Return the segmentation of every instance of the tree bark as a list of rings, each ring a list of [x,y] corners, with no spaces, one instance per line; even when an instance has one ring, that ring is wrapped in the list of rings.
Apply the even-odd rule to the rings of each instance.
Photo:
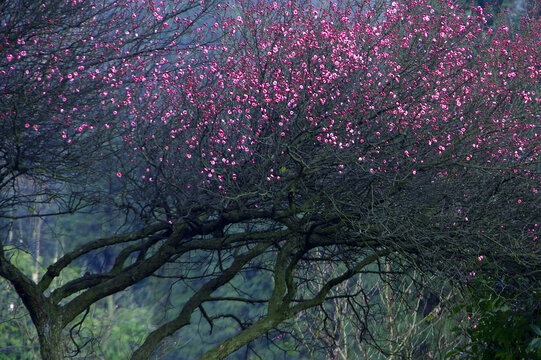
[[[40,353],[43,360],[64,360],[64,351],[61,339],[61,329],[57,320],[48,318],[43,323],[36,326],[40,345]],[[47,314],[47,318],[48,317],[53,314]]]
[[[266,317],[260,320],[245,330],[225,341],[221,344],[208,351],[199,358],[199,360],[219,360],[223,359],[251,341],[263,335],[277,326],[288,317],[285,313],[276,313],[274,314],[270,314]]]

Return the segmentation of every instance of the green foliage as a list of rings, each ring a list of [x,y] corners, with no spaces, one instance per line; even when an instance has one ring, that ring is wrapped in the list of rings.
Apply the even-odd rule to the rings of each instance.
[[[140,308],[130,308],[116,309],[110,313],[111,309],[101,308],[93,312],[93,317],[86,326],[99,332],[100,339],[96,353],[100,354],[105,359],[117,360],[128,359],[133,350],[134,346],[138,345],[149,331],[147,324],[141,320],[149,317],[149,310],[145,307]]]
[[[469,339],[465,345],[449,353],[448,358],[457,358],[487,360],[491,359],[512,360],[519,360],[526,359],[537,360],[541,359],[541,331],[539,327],[540,321],[537,313],[538,309],[535,301],[524,304],[512,299],[497,295],[492,291],[486,290],[477,292],[473,289],[470,296],[471,300],[468,305],[460,305],[456,310],[468,316],[468,323],[465,329],[456,328],[455,331]]]
[[[525,350],[529,353],[535,354],[537,358],[537,359],[541,359],[541,329],[538,325],[530,324],[530,328],[534,331],[535,335],[534,337],[528,345],[527,349]]]
[[[21,301],[16,295],[12,288],[7,281],[0,279],[0,312],[0,360],[11,360],[15,359],[24,360],[30,360],[37,359],[39,350],[36,332],[31,322],[28,314]]]
[[[17,267],[23,270],[26,276],[31,277],[33,269],[33,265],[34,261],[31,254],[25,251],[15,248],[10,248],[6,252],[11,263]]]

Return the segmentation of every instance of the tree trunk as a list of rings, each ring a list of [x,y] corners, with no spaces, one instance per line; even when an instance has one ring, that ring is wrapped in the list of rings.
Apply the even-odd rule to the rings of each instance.
[[[64,354],[63,347],[61,339],[61,329],[57,322],[53,320],[48,319],[42,324],[36,326],[40,345],[40,352],[42,360],[64,360]],[[48,314],[49,316],[52,314]]]

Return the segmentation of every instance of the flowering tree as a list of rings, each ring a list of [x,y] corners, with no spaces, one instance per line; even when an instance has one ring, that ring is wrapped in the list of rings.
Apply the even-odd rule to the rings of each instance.
[[[238,331],[201,355],[205,359],[224,358],[303,311],[324,303],[332,289],[383,262],[406,258],[409,264],[464,283],[481,271],[489,271],[509,289],[520,290],[536,285],[538,258],[540,164],[539,21],[525,18],[519,28],[489,26],[482,8],[461,9],[446,2],[429,3],[422,0],[358,4],[354,7],[333,4],[314,6],[299,2],[218,4],[209,15],[207,5],[118,2],[106,6],[61,2],[46,15],[40,7],[31,8],[43,22],[10,25],[17,13],[14,5],[7,5],[1,20],[14,29],[3,41],[2,75],[8,84],[2,87],[3,137],[13,144],[2,148],[5,184],[15,184],[20,177],[55,178],[54,192],[81,200],[80,205],[102,203],[122,209],[136,222],[135,231],[87,242],[52,263],[36,285],[9,261],[10,247],[0,252],[0,274],[12,283],[28,309],[37,328],[44,359],[62,359],[61,332],[94,303],[154,275],[178,278],[190,295],[172,316],[160,321],[133,353],[133,359],[147,359],[165,338],[189,328],[193,314],[199,314],[212,329],[220,320],[236,324]],[[98,254],[103,248],[115,248],[111,265],[58,286],[53,282],[74,260]],[[13,187],[2,187],[6,204],[37,201]],[[245,290],[254,272],[269,279],[266,292],[255,294]],[[258,315],[248,316],[236,305],[226,312],[215,312],[219,302],[254,305]],[[314,276],[314,263],[340,270],[328,276]],[[117,191],[115,197],[107,196],[94,184],[98,179]],[[28,94],[41,99],[30,103]]]
[[[52,0],[43,2],[25,1],[3,2],[0,6],[0,104],[0,213],[2,233],[0,252],[0,265],[2,276],[11,281],[28,309],[39,335],[43,358],[59,358],[61,354],[59,325],[64,328],[53,301],[44,296],[45,287],[38,287],[14,266],[14,249],[22,245],[13,238],[14,228],[33,227],[24,219],[35,218],[38,222],[46,216],[69,214],[94,205],[108,203],[105,161],[110,159],[114,135],[101,130],[116,117],[129,118],[120,107],[130,105],[129,94],[141,77],[154,71],[154,66],[175,47],[189,48],[219,35],[208,32],[202,33],[203,19],[215,4],[212,0],[203,4],[185,1],[151,2],[79,1]],[[36,251],[32,251],[37,264],[39,256],[39,239],[33,231]],[[68,323],[78,314],[74,313],[66,317]],[[21,246],[25,250],[31,249],[27,241]]]

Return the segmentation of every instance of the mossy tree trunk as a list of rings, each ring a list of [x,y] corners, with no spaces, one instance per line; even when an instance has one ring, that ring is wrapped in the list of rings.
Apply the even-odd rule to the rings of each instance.
[[[54,314],[47,314],[48,319],[36,326],[40,345],[40,353],[43,360],[64,360],[65,350],[62,341],[62,330],[57,319],[53,318]]]

